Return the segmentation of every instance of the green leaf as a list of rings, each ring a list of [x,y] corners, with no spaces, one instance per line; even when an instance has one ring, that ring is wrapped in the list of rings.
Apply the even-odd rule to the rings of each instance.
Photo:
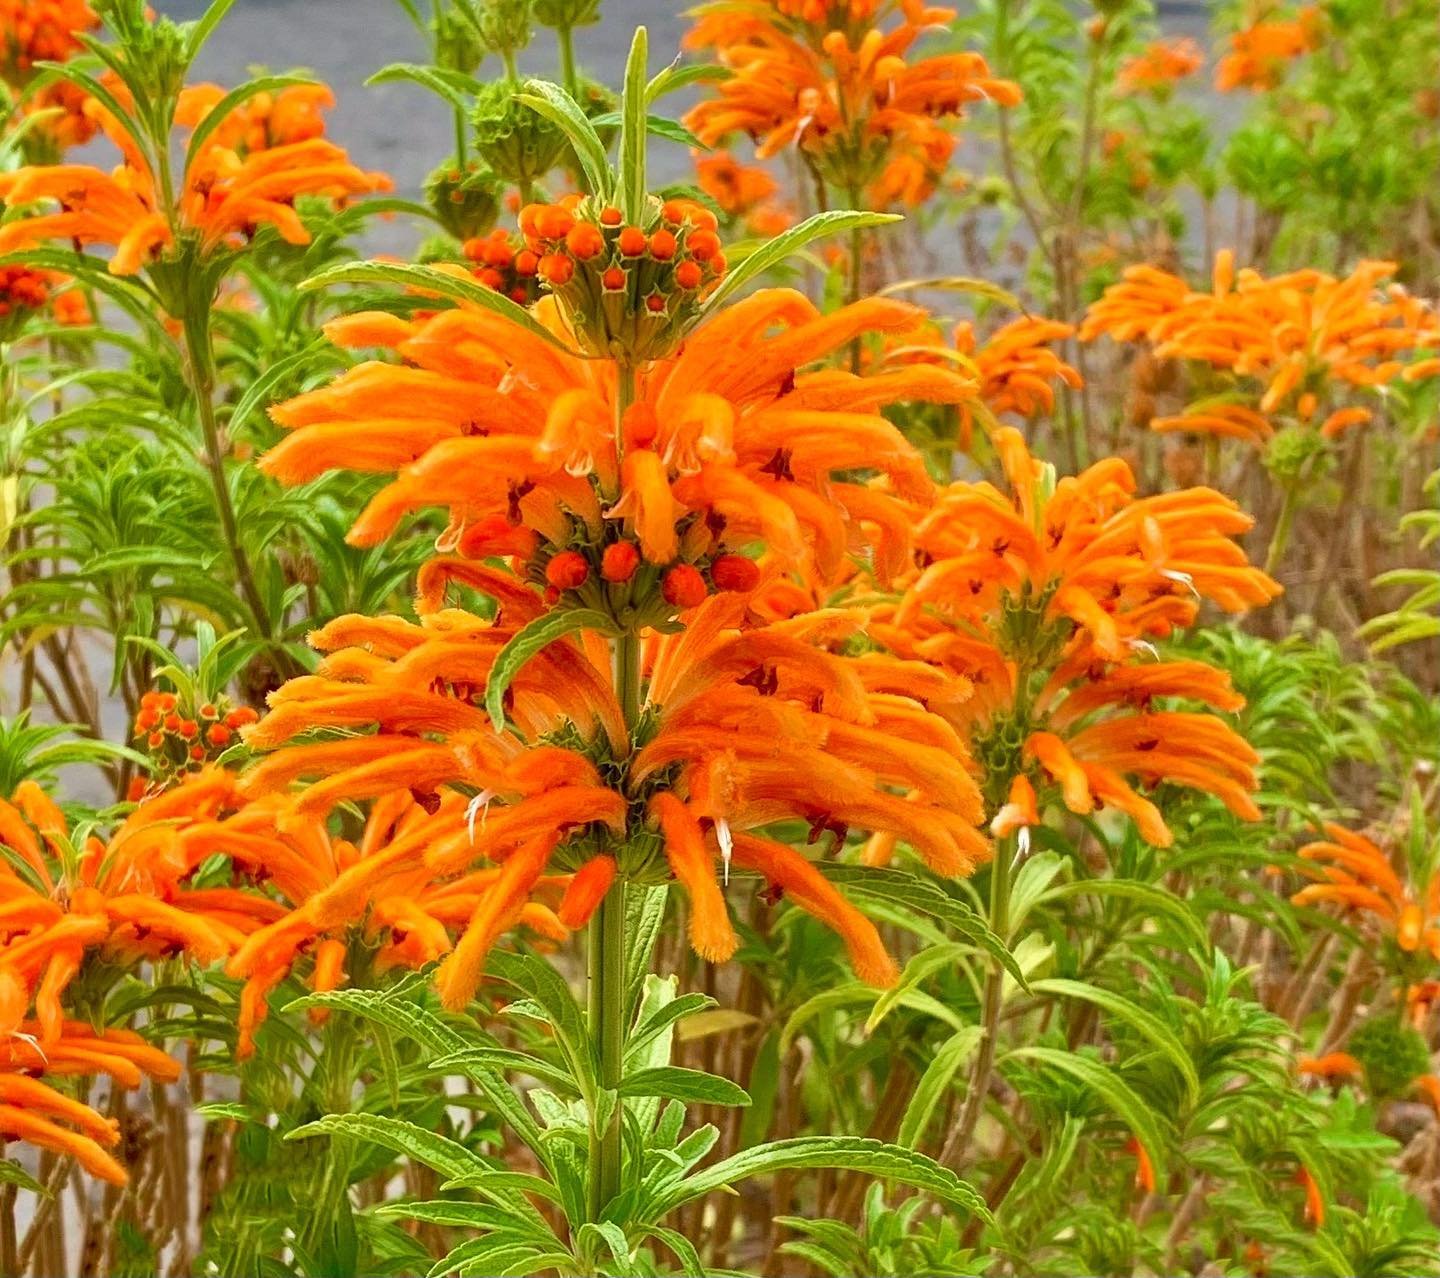
[[[12,1185],[18,1188],[27,1190],[41,1197],[50,1197],[49,1193],[43,1185],[16,1163],[7,1159],[0,1159],[0,1184]]]
[[[1121,879],[1086,879],[1060,885],[1043,894],[1043,901],[1068,899],[1078,895],[1091,895],[1120,898],[1141,905],[1149,913],[1163,915],[1177,923],[1199,947],[1203,953],[1209,953],[1211,946],[1205,927],[1184,900],[1160,888],[1137,880]]]
[[[664,924],[669,892],[668,885],[659,884],[643,887],[636,887],[625,894],[627,948],[626,957],[626,1011],[635,1009],[650,971],[654,949]]]
[[[609,617],[595,609],[576,608],[552,611],[536,618],[511,637],[496,656],[486,683],[486,706],[496,732],[503,732],[505,727],[504,699],[506,691],[525,664],[550,644],[582,630],[591,630],[609,634],[614,633],[614,625]]]
[[[436,1071],[468,1074],[475,1070],[492,1071],[512,1071],[529,1074],[573,1095],[577,1089],[575,1079],[564,1071],[528,1053],[502,1048],[476,1047],[431,1061],[430,1067]]]
[[[245,423],[252,412],[266,404],[276,388],[315,360],[316,356],[330,349],[329,340],[318,335],[311,343],[274,363],[250,383],[232,409],[227,420],[228,428],[232,433]]]
[[[621,108],[622,120],[619,154],[622,208],[626,221],[634,225],[642,221],[647,195],[646,157],[647,137],[647,100],[646,65],[648,50],[648,35],[644,25],[636,27],[626,66]]]
[[[366,86],[406,81],[418,84],[434,92],[457,110],[468,113],[473,105],[473,97],[482,85],[475,78],[452,69],[404,63],[393,63],[372,74],[365,82]]]
[[[235,0],[213,0],[202,16],[191,25],[187,34],[184,48],[183,61],[187,67],[193,62],[209,36],[233,7]]]
[[[678,56],[675,61],[654,76],[650,81],[646,91],[646,104],[652,104],[664,95],[696,83],[729,79],[733,73],[728,69],[715,63],[696,63],[682,64]]]
[[[645,1232],[669,1248],[679,1261],[684,1278],[706,1278],[706,1271],[700,1259],[697,1249],[684,1235],[673,1229],[656,1225],[648,1228]]]
[[[593,1045],[581,1010],[562,977],[550,965],[532,956],[500,951],[491,954],[487,967],[491,974],[521,990],[538,1004],[554,1032],[557,1044],[565,1056],[573,1075],[573,1083],[587,1099],[593,1098],[596,1086],[597,1070]]]
[[[1158,1184],[1165,1183],[1165,1146],[1161,1119],[1132,1088],[1109,1067],[1088,1056],[1052,1048],[1035,1046],[1017,1048],[1007,1053],[1005,1059],[1028,1059],[1064,1072],[1088,1088],[1129,1127],[1148,1155]]]
[[[935,918],[999,961],[1022,989],[1027,988],[1024,974],[1011,951],[970,906],[948,894],[934,882],[903,870],[889,868],[827,863],[818,866],[828,879],[844,889],[847,896],[858,906],[863,906],[867,900],[900,906]]]
[[[661,1066],[640,1070],[625,1077],[617,1089],[620,1096],[653,1096],[690,1102],[742,1107],[750,1104],[749,1094],[729,1080],[703,1071],[673,1066]]]
[[[516,95],[516,100],[528,106],[560,128],[571,142],[589,185],[589,193],[600,199],[610,200],[615,182],[615,176],[610,164],[604,143],[597,132],[596,124],[588,118],[568,92],[559,85],[538,79],[526,81],[523,92]]]
[[[650,1213],[660,1218],[684,1203],[753,1176],[789,1170],[840,1168],[865,1172],[877,1179],[893,1180],[927,1192],[952,1203],[989,1223],[991,1218],[981,1194],[947,1168],[913,1150],[867,1138],[811,1136],[784,1140],[740,1152],[713,1164],[663,1193],[650,1206]]]
[[[1103,1009],[1126,1023],[1170,1060],[1182,1077],[1191,1105],[1197,1102],[1200,1090],[1200,1080],[1193,1061],[1178,1035],[1154,1014],[1130,999],[1089,983],[1062,978],[1047,978],[1031,982],[1031,993],[1038,995],[1053,994],[1087,1001]]]
[[[965,1064],[983,1039],[984,1032],[981,1026],[967,1026],[955,1033],[938,1048],[916,1085],[898,1128],[897,1144],[914,1149],[922,1140],[940,1102],[948,1092],[956,1074]]]
[[[816,214],[765,243],[727,274],[702,307],[702,315],[707,316],[719,310],[741,289],[768,270],[783,263],[786,258],[817,239],[848,231],[884,225],[902,220],[901,215],[866,211],[834,210]]]
[[[207,1102],[194,1106],[193,1112],[208,1121],[229,1120],[244,1122],[256,1121],[255,1116],[247,1105],[237,1102]]]
[[[300,291],[313,291],[339,284],[387,284],[406,289],[415,289],[474,305],[494,312],[569,355],[584,358],[546,328],[527,310],[503,294],[480,284],[475,280],[444,272],[428,266],[367,261],[340,264],[321,270],[298,285]]]
[[[183,171],[188,174],[211,136],[233,112],[250,99],[261,93],[275,92],[296,85],[318,83],[313,77],[296,74],[262,76],[242,84],[231,90],[208,111],[193,132],[187,145]]]
[[[320,1136],[346,1136],[375,1144],[428,1166],[452,1179],[483,1175],[491,1170],[479,1156],[457,1142],[397,1117],[362,1113],[329,1114],[286,1133],[285,1140],[302,1140]]]
[[[646,129],[649,134],[667,139],[690,148],[706,151],[711,150],[699,138],[682,124],[666,117],[651,114],[646,117]],[[613,127],[621,123],[621,116],[617,113],[611,112],[594,118],[590,123],[597,128]]]

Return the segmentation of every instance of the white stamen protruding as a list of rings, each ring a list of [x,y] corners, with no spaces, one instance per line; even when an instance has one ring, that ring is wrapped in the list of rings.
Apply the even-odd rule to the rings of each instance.
[[[488,817],[488,806],[495,796],[495,791],[487,789],[482,791],[472,798],[466,807],[466,816],[469,841],[473,846],[475,839],[475,826],[477,815],[481,817],[481,829],[484,829],[485,822]]]
[[[727,887],[733,850],[733,841],[728,822],[723,818],[718,818],[715,823],[715,830],[717,842],[721,853],[723,882]]]
[[[1155,646],[1147,641],[1135,638],[1127,639],[1127,645],[1136,650],[1146,652],[1153,660],[1159,660],[1159,654]]]
[[[1201,601],[1201,596],[1194,583],[1193,577],[1187,573],[1171,569],[1160,569],[1160,576],[1182,585],[1192,594],[1197,601]]]

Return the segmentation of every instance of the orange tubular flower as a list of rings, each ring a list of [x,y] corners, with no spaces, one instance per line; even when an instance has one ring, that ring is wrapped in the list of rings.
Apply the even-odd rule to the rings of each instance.
[[[90,1174],[120,1186],[128,1183],[124,1169],[103,1147],[116,1145],[120,1139],[119,1124],[41,1080],[40,1075],[107,1075],[114,1086],[137,1089],[146,1075],[160,1082],[174,1082],[182,1073],[179,1063],[146,1043],[133,1032],[115,1029],[96,1032],[89,1024],[66,1021],[43,1049],[38,1043],[46,1028],[32,1023],[21,1023],[0,1040],[0,1140],[20,1140],[60,1154],[71,1156]]]
[[[1145,91],[1164,96],[1177,82],[1193,75],[1203,66],[1204,56],[1196,42],[1188,38],[1151,42],[1141,54],[1122,64],[1117,75],[1117,91],[1125,95]]]
[[[344,150],[318,136],[319,108],[330,100],[323,90],[288,99],[284,92],[264,109],[253,101],[234,110],[204,141],[197,155],[189,156],[179,190],[166,191],[122,121],[93,100],[85,109],[123,154],[123,164],[112,174],[80,164],[33,166],[0,175],[0,200],[13,207],[59,205],[55,211],[39,209],[0,225],[0,254],[50,239],[113,247],[108,269],[115,275],[132,275],[165,256],[192,252],[203,258],[214,255],[269,224],[290,243],[307,244],[311,237],[293,203],[302,194],[342,198],[389,187],[384,175],[363,173],[350,163]],[[181,91],[174,118],[181,127],[195,128],[225,95],[216,85],[199,85]],[[118,82],[110,87],[121,105],[129,106],[126,90]]]
[[[545,573],[553,556],[574,552],[588,567],[564,596],[622,619],[639,611],[645,623],[673,614],[650,570],[616,584],[605,568],[610,547],[628,542],[654,569],[684,563],[707,579],[710,564],[759,539],[776,565],[829,579],[846,555],[892,539],[907,523],[904,502],[927,498],[933,487],[918,456],[880,409],[899,400],[962,401],[974,384],[949,369],[916,366],[863,378],[836,369],[804,370],[865,331],[896,332],[915,327],[917,309],[888,299],[863,302],[826,317],[795,291],[759,292],[692,329],[679,353],[647,363],[639,372],[637,398],[616,432],[616,373],[610,361],[576,358],[495,313],[466,305],[411,322],[389,315],[361,314],[334,321],[325,330],[341,346],[389,346],[405,363],[362,363],[327,386],[276,407],[271,416],[291,433],[259,463],[282,482],[298,484],[336,467],[397,475],[369,504],[349,534],[354,544],[375,545],[412,509],[448,505],[451,524],[437,545],[469,556],[442,572],[483,589],[497,574],[478,562],[483,556],[512,555],[521,576],[499,578],[515,605],[534,616],[545,604],[523,584],[561,590]],[[553,333],[566,331],[555,300],[543,300],[534,313]]]
[[[967,873],[988,851],[978,831],[981,802],[962,755],[936,746],[954,735],[917,700],[892,691],[910,663],[882,669],[836,650],[859,629],[859,615],[831,614],[750,628],[747,596],[736,591],[709,596],[676,633],[650,636],[643,664],[641,702],[634,732],[626,726],[604,645],[588,633],[550,645],[521,669],[507,690],[505,726],[497,730],[480,704],[496,655],[540,605],[539,596],[497,574],[486,585],[502,602],[497,622],[442,607],[429,579],[421,582],[420,624],[347,616],[311,637],[327,654],[316,675],[296,679],[273,695],[271,713],[246,735],[251,746],[276,749],[247,778],[251,793],[284,796],[296,816],[320,819],[340,800],[383,799],[397,784],[440,794],[434,813],[335,877],[300,910],[307,927],[334,928],[387,896],[404,893],[407,876],[474,874],[478,887],[461,938],[439,972],[438,985],[447,1007],[461,1008],[473,994],[489,947],[529,909],[550,865],[573,873],[560,904],[561,920],[578,925],[592,912],[616,877],[653,882],[673,873],[692,899],[691,939],[705,958],[726,958],[736,947],[721,886],[731,864],[755,870],[842,935],[863,978],[889,982],[895,972],[870,924],[797,852],[744,832],[798,820],[842,843],[849,825],[894,832],[942,874]],[[367,728],[374,735],[283,745],[314,728]],[[231,965],[238,974],[270,949],[259,933]],[[455,786],[475,794],[467,806],[448,792]],[[446,573],[455,565],[441,560],[426,572]]]
[[[1254,820],[1255,752],[1215,713],[1169,707],[1166,702],[1199,702],[1218,711],[1234,711],[1243,704],[1224,673],[1195,660],[1158,660],[1149,641],[1193,624],[1203,599],[1235,612],[1265,603],[1278,593],[1278,585],[1248,563],[1234,540],[1251,522],[1230,500],[1206,488],[1136,499],[1131,471],[1118,459],[1103,461],[1047,491],[1045,470],[1032,459],[1018,431],[1002,427],[992,437],[1010,485],[1008,494],[986,483],[953,485],[921,521],[915,536],[920,563],[899,604],[875,608],[872,634],[900,656],[925,659],[971,682],[976,691],[951,720],[999,787],[990,797],[996,806],[1017,774],[1056,782],[1065,806],[1080,814],[1108,804],[1130,815],[1147,841],[1165,846],[1171,837],[1157,808],[1125,779],[1137,776],[1147,787],[1166,781],[1214,793],[1238,816]],[[998,816],[1000,833],[1036,823],[1035,803],[1022,786]]]
[[[953,152],[955,140],[940,122],[958,118],[966,104],[987,99],[1007,107],[1021,100],[1016,84],[993,78],[983,58],[973,52],[955,53],[906,62],[906,55],[926,27],[950,22],[954,12],[904,0],[898,4],[775,5],[771,11],[746,2],[708,5],[684,43],[691,48],[715,48],[733,75],[718,86],[718,96],[693,108],[685,122],[708,146],[738,132],[750,135],[764,159],[795,145],[836,190],[858,193],[868,190],[872,206],[922,202],[934,190]],[[882,31],[881,22],[896,12],[901,20],[891,31]]]
[[[0,79],[13,87],[23,87],[39,62],[67,60],[82,48],[77,35],[92,30],[98,25],[98,17],[85,0],[0,0]]]
[[[63,814],[32,782],[22,783],[9,802],[0,799],[0,841],[21,860],[23,874],[0,861],[0,1035],[13,1032],[33,1000],[41,1045],[47,1047],[63,1033],[62,995],[91,951],[135,961],[183,954],[204,965],[224,958],[267,918],[267,901],[241,892],[193,889],[187,880],[211,851],[205,833],[218,814],[238,801],[231,777],[211,768],[137,807],[107,842],[89,838],[70,873],[58,880],[51,875],[45,846],[59,847],[69,837]]]
[[[1154,418],[1151,429],[1212,434],[1262,444],[1272,435],[1271,417],[1284,413],[1299,423],[1313,423],[1327,439],[1370,420],[1371,409],[1335,402],[1347,394],[1440,375],[1440,360],[1423,358],[1406,364],[1400,355],[1440,347],[1440,314],[1397,284],[1381,285],[1396,269],[1392,262],[1364,261],[1344,280],[1309,269],[1267,279],[1249,268],[1236,273],[1229,250],[1217,255],[1211,292],[1192,291],[1183,279],[1147,266],[1133,267],[1090,308],[1079,335],[1088,342],[1106,334],[1123,343],[1149,343],[1157,359],[1183,361],[1233,380],[1235,391],[1194,404],[1184,415]]]
[[[1309,843],[1299,849],[1298,856],[1314,866],[1310,872],[1320,881],[1301,889],[1291,899],[1297,904],[1332,903],[1347,909],[1357,909],[1374,916],[1404,954],[1423,953],[1440,960],[1440,874],[1433,876],[1427,888],[1419,896],[1403,881],[1383,851],[1373,841],[1333,823],[1325,823],[1326,839]]]
[[[1363,1079],[1365,1071],[1363,1065],[1355,1058],[1346,1053],[1336,1051],[1320,1057],[1302,1056],[1297,1062],[1297,1071],[1301,1076],[1325,1079]]]

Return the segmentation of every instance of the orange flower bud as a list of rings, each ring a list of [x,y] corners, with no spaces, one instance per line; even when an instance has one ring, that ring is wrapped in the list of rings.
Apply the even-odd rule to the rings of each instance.
[[[678,287],[685,290],[693,290],[700,285],[702,278],[702,269],[695,261],[681,261],[676,267],[674,275],[675,282]]]
[[[177,703],[177,700],[174,694],[166,693],[161,693],[157,700],[157,704],[162,711],[168,712],[174,709]]]
[[[571,211],[559,206],[549,206],[544,208],[536,221],[537,230],[544,239],[563,240],[576,223]]]
[[[522,234],[529,238],[537,238],[539,233],[538,228],[538,219],[545,206],[538,204],[529,204],[520,210],[518,217],[518,225]]]
[[[539,273],[552,287],[563,287],[574,275],[574,261],[563,253],[551,253],[541,258],[538,265]]]
[[[635,257],[644,254],[646,250],[646,237],[640,228],[632,226],[626,226],[621,232],[618,238],[618,246],[622,255],[629,257]]]
[[[589,260],[604,250],[604,237],[596,226],[587,222],[579,222],[566,235],[566,245],[570,253],[580,260]]]
[[[652,234],[649,241],[649,250],[652,257],[660,261],[667,261],[674,257],[677,246],[676,237],[669,231],[661,228]]]
[[[163,725],[166,730],[171,732],[175,732],[179,730],[181,722],[180,715],[172,713],[166,716]]]
[[[754,589],[760,578],[760,568],[756,562],[744,556],[731,554],[717,556],[711,563],[711,577],[717,589],[723,591],[745,592]]]
[[[666,602],[673,606],[686,609],[695,607],[704,601],[708,593],[705,582],[699,571],[691,565],[681,563],[671,568],[662,580],[662,595]]]
[[[546,579],[553,588],[560,591],[577,588],[585,582],[589,575],[589,565],[581,554],[575,551],[562,551],[551,559],[545,569]]]
[[[601,276],[603,288],[609,292],[617,292],[622,291],[626,288],[628,272],[617,266],[606,269]]]
[[[223,724],[217,723],[211,725],[206,734],[206,738],[211,745],[217,747],[222,747],[228,744],[232,735],[231,730]]]
[[[663,294],[657,293],[650,293],[645,299],[645,304],[647,308],[651,313],[658,314],[662,313],[666,310],[667,302]]]
[[[188,740],[192,739],[198,734],[198,725],[195,720],[181,720],[178,730],[179,734],[183,739]]]
[[[622,541],[609,545],[602,554],[601,575],[607,582],[622,583],[629,581],[638,566],[640,559],[639,551],[633,543]]]
[[[524,249],[515,256],[514,264],[517,274],[524,276],[534,275],[538,269],[539,257],[532,250]]]
[[[249,707],[240,707],[227,714],[226,723],[231,729],[254,723],[258,718],[256,711]]]
[[[164,743],[165,738],[163,733],[159,732],[153,732],[147,739],[147,745],[152,750],[160,748]]]
[[[218,709],[211,703],[208,702],[201,705],[198,712],[201,719],[212,720],[218,718]]]
[[[189,749],[189,758],[195,762],[200,762],[204,760],[206,756],[205,751],[203,746],[197,744]]]
[[[690,254],[695,260],[703,262],[711,259],[720,252],[721,246],[719,237],[711,231],[705,230],[699,230],[691,234],[687,240],[687,248]]]
[[[613,207],[606,207],[601,212],[599,216],[599,220],[602,225],[609,227],[619,226],[623,220],[621,211],[617,208]]]

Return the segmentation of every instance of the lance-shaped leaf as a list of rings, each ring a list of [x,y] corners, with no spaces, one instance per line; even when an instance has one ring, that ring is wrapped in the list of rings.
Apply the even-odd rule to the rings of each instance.
[[[503,731],[505,722],[504,699],[511,684],[525,664],[550,644],[583,630],[596,631],[607,634],[615,633],[613,623],[608,616],[594,609],[563,609],[548,613],[532,621],[515,634],[502,648],[495,658],[486,684],[486,706],[496,731]]]
[[[621,110],[620,167],[622,210],[627,221],[635,225],[642,219],[647,191],[646,158],[647,132],[647,102],[646,65],[648,49],[647,29],[641,26],[636,28],[626,67]]]
[[[594,123],[583,112],[570,94],[560,86],[544,80],[532,79],[525,83],[523,91],[515,99],[528,106],[560,128],[571,142],[589,186],[590,194],[601,199],[609,199],[614,188],[615,178],[605,148]]]

